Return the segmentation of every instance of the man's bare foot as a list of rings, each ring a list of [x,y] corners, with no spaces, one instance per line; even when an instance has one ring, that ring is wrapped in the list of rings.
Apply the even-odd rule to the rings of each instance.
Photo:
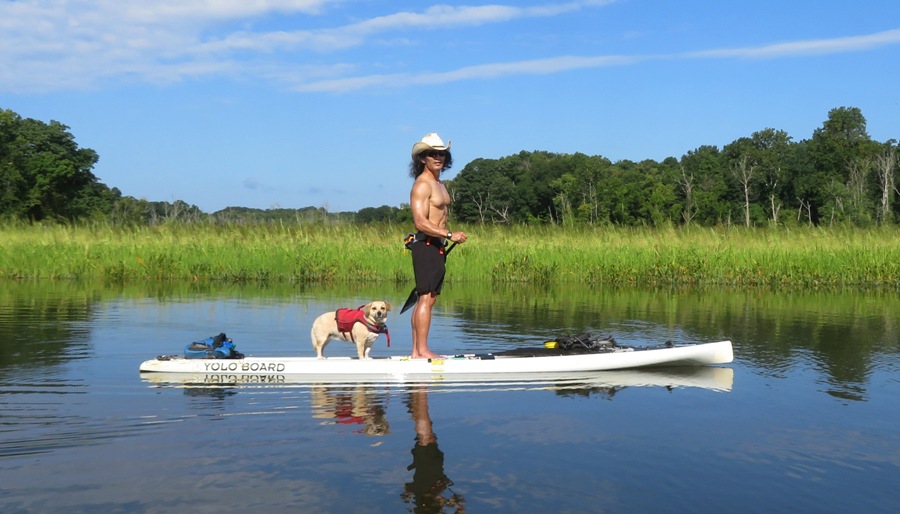
[[[415,352],[411,355],[411,359],[439,359],[443,357],[430,351],[426,351],[421,353]]]

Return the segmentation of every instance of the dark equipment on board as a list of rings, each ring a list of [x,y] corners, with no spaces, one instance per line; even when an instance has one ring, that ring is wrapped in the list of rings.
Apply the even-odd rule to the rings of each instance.
[[[240,359],[245,356],[236,350],[236,346],[231,339],[223,332],[217,335],[209,337],[199,341],[192,342],[186,346],[184,354],[186,358],[193,359]]]

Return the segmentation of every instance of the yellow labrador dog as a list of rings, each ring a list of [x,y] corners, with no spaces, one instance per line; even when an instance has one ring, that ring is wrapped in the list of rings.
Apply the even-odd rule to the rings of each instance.
[[[319,359],[324,359],[323,350],[331,340],[335,339],[352,342],[356,345],[359,359],[370,359],[370,351],[379,335],[384,332],[387,336],[387,345],[390,346],[390,337],[386,324],[388,312],[393,309],[387,301],[374,301],[355,309],[340,309],[322,314],[314,322],[311,329],[311,341]]]

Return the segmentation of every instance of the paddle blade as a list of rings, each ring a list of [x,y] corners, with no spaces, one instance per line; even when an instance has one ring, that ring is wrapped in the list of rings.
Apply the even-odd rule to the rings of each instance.
[[[401,309],[400,314],[404,313],[406,311],[410,308],[417,303],[418,297],[418,293],[414,287],[409,296]]]

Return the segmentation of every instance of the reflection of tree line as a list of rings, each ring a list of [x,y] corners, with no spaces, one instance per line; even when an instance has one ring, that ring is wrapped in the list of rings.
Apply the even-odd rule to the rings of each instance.
[[[94,304],[90,296],[74,291],[68,294],[29,294],[34,288],[22,288],[18,284],[4,283],[0,293],[0,370],[27,367],[56,365],[73,357],[74,346],[86,344],[89,339],[90,328],[80,323],[90,318]]]
[[[613,334],[621,343],[655,343],[660,341],[632,341],[627,332],[614,333],[610,328],[632,319],[681,333],[692,342],[731,339],[735,344],[737,356],[764,370],[781,368],[800,350],[806,350],[839,389],[844,383],[855,389],[866,382],[875,354],[896,352],[900,320],[900,298],[895,291],[869,292],[782,292],[717,289],[669,290],[614,289],[588,286],[510,287],[496,286],[486,294],[483,285],[454,284],[443,293],[445,309],[469,323],[458,324],[464,332],[458,339],[476,341],[490,338],[491,351],[504,349],[520,340],[539,342],[552,337],[591,330]],[[164,282],[135,285],[103,285],[64,281],[19,282],[4,281],[0,293],[0,368],[53,365],[72,357],[73,344],[89,341],[90,326],[72,323],[90,320],[96,304],[123,298],[156,298],[163,302],[206,292],[229,295],[228,287]],[[280,297],[278,289],[234,287],[243,296]],[[465,334],[466,326],[477,327],[479,333]]]
[[[197,283],[164,281],[135,284],[45,280],[47,281],[15,281],[0,278],[0,369],[18,367],[56,365],[71,358],[73,345],[88,341],[92,327],[77,322],[90,321],[97,306],[107,301],[119,301],[123,298],[140,299],[151,298],[163,303],[188,299],[209,294],[225,298],[230,294],[264,299],[283,298],[285,302],[294,302],[298,289],[297,284],[275,284],[265,287],[251,287],[246,285]],[[345,292],[343,288],[330,291],[331,296],[345,297],[370,290],[367,286],[355,287],[348,285]],[[373,286],[372,291],[380,290]]]

